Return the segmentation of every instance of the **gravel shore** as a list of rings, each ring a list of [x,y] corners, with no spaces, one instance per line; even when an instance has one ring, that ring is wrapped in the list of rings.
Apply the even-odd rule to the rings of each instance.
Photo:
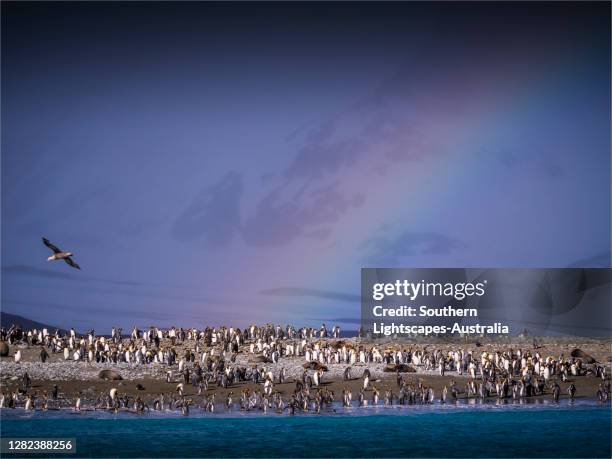
[[[92,363],[84,361],[65,360],[61,354],[51,354],[46,364],[39,361],[40,346],[11,345],[11,356],[0,358],[0,390],[5,393],[15,390],[21,386],[23,374],[27,372],[32,381],[31,391],[36,394],[49,393],[57,384],[67,407],[80,392],[86,400],[92,400],[102,393],[107,393],[113,387],[117,387],[119,392],[149,400],[162,393],[169,394],[175,393],[176,384],[181,381],[177,364],[170,366],[163,364]],[[385,364],[380,363],[354,364],[352,370],[353,381],[343,381],[343,374],[347,364],[328,364],[322,378],[322,387],[335,391],[337,397],[345,387],[349,387],[355,395],[361,387],[361,377],[365,369],[370,370],[372,383],[382,391],[388,389],[397,390],[395,373],[384,372]],[[276,364],[262,363],[257,355],[250,354],[245,346],[237,355],[234,365],[241,367],[263,367],[277,375],[283,367],[287,375],[285,384],[275,384],[274,389],[288,398],[295,388],[295,381],[301,379],[304,369],[305,357],[284,357]],[[609,364],[612,359],[612,341],[604,339],[549,339],[541,339],[538,350],[541,355],[568,356],[574,348],[579,348],[591,355],[600,362]],[[389,340],[376,343],[381,349],[410,347],[447,350],[462,348],[470,350],[477,356],[483,351],[492,352],[510,347],[527,349],[526,342],[500,343],[495,341],[480,343],[410,343]],[[425,370],[423,366],[416,366],[416,373],[405,373],[405,378],[415,381],[420,378],[423,383],[434,388],[437,393],[454,379],[462,389],[468,378],[450,370],[444,376],[439,376],[436,370]],[[238,383],[226,389],[211,385],[201,396],[197,396],[197,389],[189,384],[185,384],[185,394],[197,402],[214,393],[221,401],[231,390],[235,395],[246,389],[254,390],[263,387],[250,381]],[[591,376],[578,376],[565,383],[560,382],[562,394],[566,394],[567,388],[572,381],[578,389],[578,397],[594,397],[601,379]],[[107,381],[99,379],[99,372],[106,369],[115,370],[124,379],[120,381]],[[180,355],[185,349],[193,347],[192,341],[176,345],[177,351]],[[12,355],[17,348],[22,351],[22,361],[16,364]],[[173,373],[173,380],[169,383],[165,380],[169,368]],[[365,344],[369,346],[373,343],[356,343],[356,339],[345,340],[353,345]]]

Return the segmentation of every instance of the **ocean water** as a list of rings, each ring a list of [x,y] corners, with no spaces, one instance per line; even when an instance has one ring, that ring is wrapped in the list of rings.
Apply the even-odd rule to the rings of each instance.
[[[506,405],[367,408],[343,410],[320,415],[306,414],[292,416],[274,414],[196,414],[183,418],[174,414],[153,416],[129,414],[88,413],[74,414],[67,412],[25,413],[21,410],[2,410],[1,432],[3,437],[76,437],[77,446],[76,457],[248,457],[261,458],[288,457],[603,457],[611,458],[611,405],[585,404],[575,405]]]

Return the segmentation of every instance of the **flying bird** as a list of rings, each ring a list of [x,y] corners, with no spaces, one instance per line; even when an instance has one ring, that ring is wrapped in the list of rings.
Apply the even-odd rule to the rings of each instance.
[[[51,243],[48,239],[43,237],[42,240],[44,244],[54,252],[54,254],[48,257],[46,261],[63,260],[72,267],[81,270],[80,266],[76,263],[70,258],[74,255],[72,252],[65,252],[61,251],[58,247]]]

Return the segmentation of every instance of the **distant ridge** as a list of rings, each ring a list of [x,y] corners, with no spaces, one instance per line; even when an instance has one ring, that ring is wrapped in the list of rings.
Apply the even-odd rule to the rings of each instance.
[[[22,329],[26,330],[47,328],[50,333],[54,332],[57,328],[62,333],[67,333],[64,329],[32,320],[18,315],[2,312],[0,312],[0,321],[1,327],[9,328],[11,325],[15,324],[20,325]]]

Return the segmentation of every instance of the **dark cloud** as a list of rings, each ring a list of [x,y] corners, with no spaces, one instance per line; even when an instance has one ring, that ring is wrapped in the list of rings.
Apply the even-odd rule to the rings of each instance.
[[[2,299],[2,304],[3,308],[9,307],[18,314],[31,314],[33,310],[42,310],[47,313],[51,310],[56,311],[52,314],[59,312],[66,312],[76,316],[80,315],[91,309],[92,305],[74,305],[63,303],[57,303],[45,301],[35,301],[37,302],[9,299]],[[139,310],[131,308],[121,307],[109,307],[105,304],[103,312],[108,315],[115,315],[123,317],[138,318],[141,323],[150,320],[167,320],[177,316],[172,312],[168,312],[145,310]],[[21,310],[24,306],[27,312]]]
[[[9,299],[2,299],[3,315],[8,308],[14,315],[27,316],[26,321],[33,317],[37,318],[50,317],[61,317],[61,319],[49,319],[48,321],[68,328],[81,323],[86,327],[95,326],[87,312],[92,309],[93,304],[81,305],[43,301],[28,301]],[[121,307],[110,307],[105,303],[104,308],[95,306],[107,317],[116,318],[115,325],[136,325],[140,327],[147,327],[152,325],[165,326],[178,325],[187,321],[192,324],[196,322],[200,323],[204,321],[203,313],[191,313],[187,311],[180,311],[180,313],[175,309],[162,310],[140,309]]]
[[[204,190],[178,219],[174,228],[174,236],[180,240],[189,241],[205,236],[211,244],[222,245],[229,242],[239,227],[245,243],[255,246],[280,246],[301,237],[324,239],[331,230],[330,226],[365,203],[366,194],[356,194],[354,180],[350,175],[355,171],[365,173],[375,170],[381,173],[398,162],[421,160],[434,151],[424,140],[420,124],[411,116],[405,115],[405,105],[415,99],[415,92],[404,89],[406,78],[415,67],[402,66],[398,72],[356,104],[308,129],[298,138],[298,134],[291,136],[291,141],[297,143],[295,155],[286,168],[262,173],[262,188],[268,183],[276,183],[259,201],[252,212],[246,215],[241,226],[239,206],[243,183],[237,173],[230,173],[218,184]],[[435,87],[426,87],[427,94],[436,94]]]
[[[255,245],[268,245],[284,243],[319,230],[318,225],[336,222],[345,215],[364,204],[366,199],[364,194],[354,194],[354,184],[348,174],[355,170],[367,170],[371,162],[390,163],[396,161],[399,150],[406,146],[405,134],[411,127],[397,117],[385,98],[391,96],[394,88],[379,89],[379,103],[368,109],[350,107],[338,115],[323,121],[306,133],[293,160],[283,172],[285,181],[261,200],[254,215],[247,220],[244,227],[246,241]],[[266,231],[270,226],[274,227],[273,232]]]
[[[176,239],[182,241],[192,241],[204,238],[210,247],[227,245],[233,238],[240,228],[240,202],[243,190],[242,176],[236,172],[229,172],[217,183],[204,189],[195,197],[193,201],[178,218],[175,222],[173,229],[173,234]]]
[[[308,288],[288,287],[283,288],[267,289],[260,291],[260,294],[266,295],[290,297],[308,297],[319,298],[337,301],[342,301],[354,303],[362,301],[361,300],[360,296],[346,293],[328,291]]]
[[[32,276],[41,278],[65,280],[80,282],[98,282],[115,285],[128,286],[143,286],[143,283],[131,281],[115,280],[104,279],[80,274],[76,274],[56,271],[24,265],[11,265],[2,267],[2,272],[9,275],[28,276]]]
[[[97,283],[101,286],[84,285],[82,289],[71,287],[73,289],[93,293],[100,293],[107,296],[123,296],[145,298],[150,298],[156,300],[164,300],[194,304],[206,304],[212,302],[229,306],[238,300],[229,298],[206,296],[185,295],[184,292],[193,289],[189,287],[148,283],[124,280],[117,280],[105,279],[79,274],[74,274],[70,272],[62,272],[22,265],[2,266],[2,272],[9,276],[35,277],[39,278],[60,280],[81,283]],[[180,291],[179,295],[166,293],[167,288]],[[121,289],[117,287],[131,287]]]
[[[343,169],[355,165],[370,145],[369,141],[364,138],[347,138],[341,140],[329,142],[318,140],[305,144],[299,151],[294,160],[285,172],[285,176],[290,179],[302,178],[317,179],[324,177],[326,175],[336,174]]]
[[[262,246],[282,245],[302,236],[322,240],[327,238],[332,229],[329,225],[337,222],[352,210],[361,207],[365,200],[364,195],[360,194],[347,195],[338,184],[321,186],[308,192],[297,191],[297,197],[287,197],[286,191],[281,187],[274,190],[262,199],[257,206],[255,213],[246,219],[242,228],[242,235],[247,245]]]
[[[303,235],[315,236],[323,240],[330,230],[328,225],[337,221],[352,209],[359,207],[364,203],[364,197],[359,194],[348,196],[341,192],[337,184],[332,184],[306,192],[298,189],[296,198],[290,199],[285,198],[287,192],[282,193],[283,189],[279,187],[269,194],[259,203],[255,214],[245,221],[242,232],[244,239],[248,244],[258,246],[281,245]]]
[[[261,174],[260,189],[249,190],[257,193],[267,186],[272,187],[259,200],[253,209],[240,218],[239,204],[242,191],[242,182],[236,173],[230,173],[220,183],[201,192],[175,224],[174,235],[178,240],[189,241],[205,236],[210,244],[223,245],[230,241],[239,227],[245,243],[254,246],[280,246],[301,237],[321,239],[332,225],[364,204],[366,200],[366,194],[355,194],[355,179],[375,173],[384,174],[399,162],[418,161],[442,154],[437,144],[444,131],[435,136],[430,133],[431,119],[443,120],[461,112],[462,104],[469,104],[469,94],[476,94],[480,88],[467,74],[459,72],[452,77],[445,75],[432,77],[432,68],[438,65],[437,57],[424,54],[414,61],[400,66],[389,78],[342,111],[321,121],[308,129],[302,129],[288,137],[295,150],[293,158],[286,167]],[[414,112],[406,107],[420,108],[422,116],[417,117]]]
[[[542,152],[536,152],[526,151],[520,154],[503,150],[498,151],[482,152],[476,154],[479,160],[489,158],[503,165],[514,173],[522,175],[528,173],[538,178],[547,179],[556,179],[566,176],[566,170],[560,162],[555,154],[546,154]]]
[[[370,264],[380,266],[390,266],[399,264],[407,257],[418,255],[445,255],[457,250],[465,247],[465,244],[456,239],[439,233],[431,232],[413,232],[407,231],[394,238],[384,237],[375,237],[366,241],[363,246],[370,251],[365,260]]]

